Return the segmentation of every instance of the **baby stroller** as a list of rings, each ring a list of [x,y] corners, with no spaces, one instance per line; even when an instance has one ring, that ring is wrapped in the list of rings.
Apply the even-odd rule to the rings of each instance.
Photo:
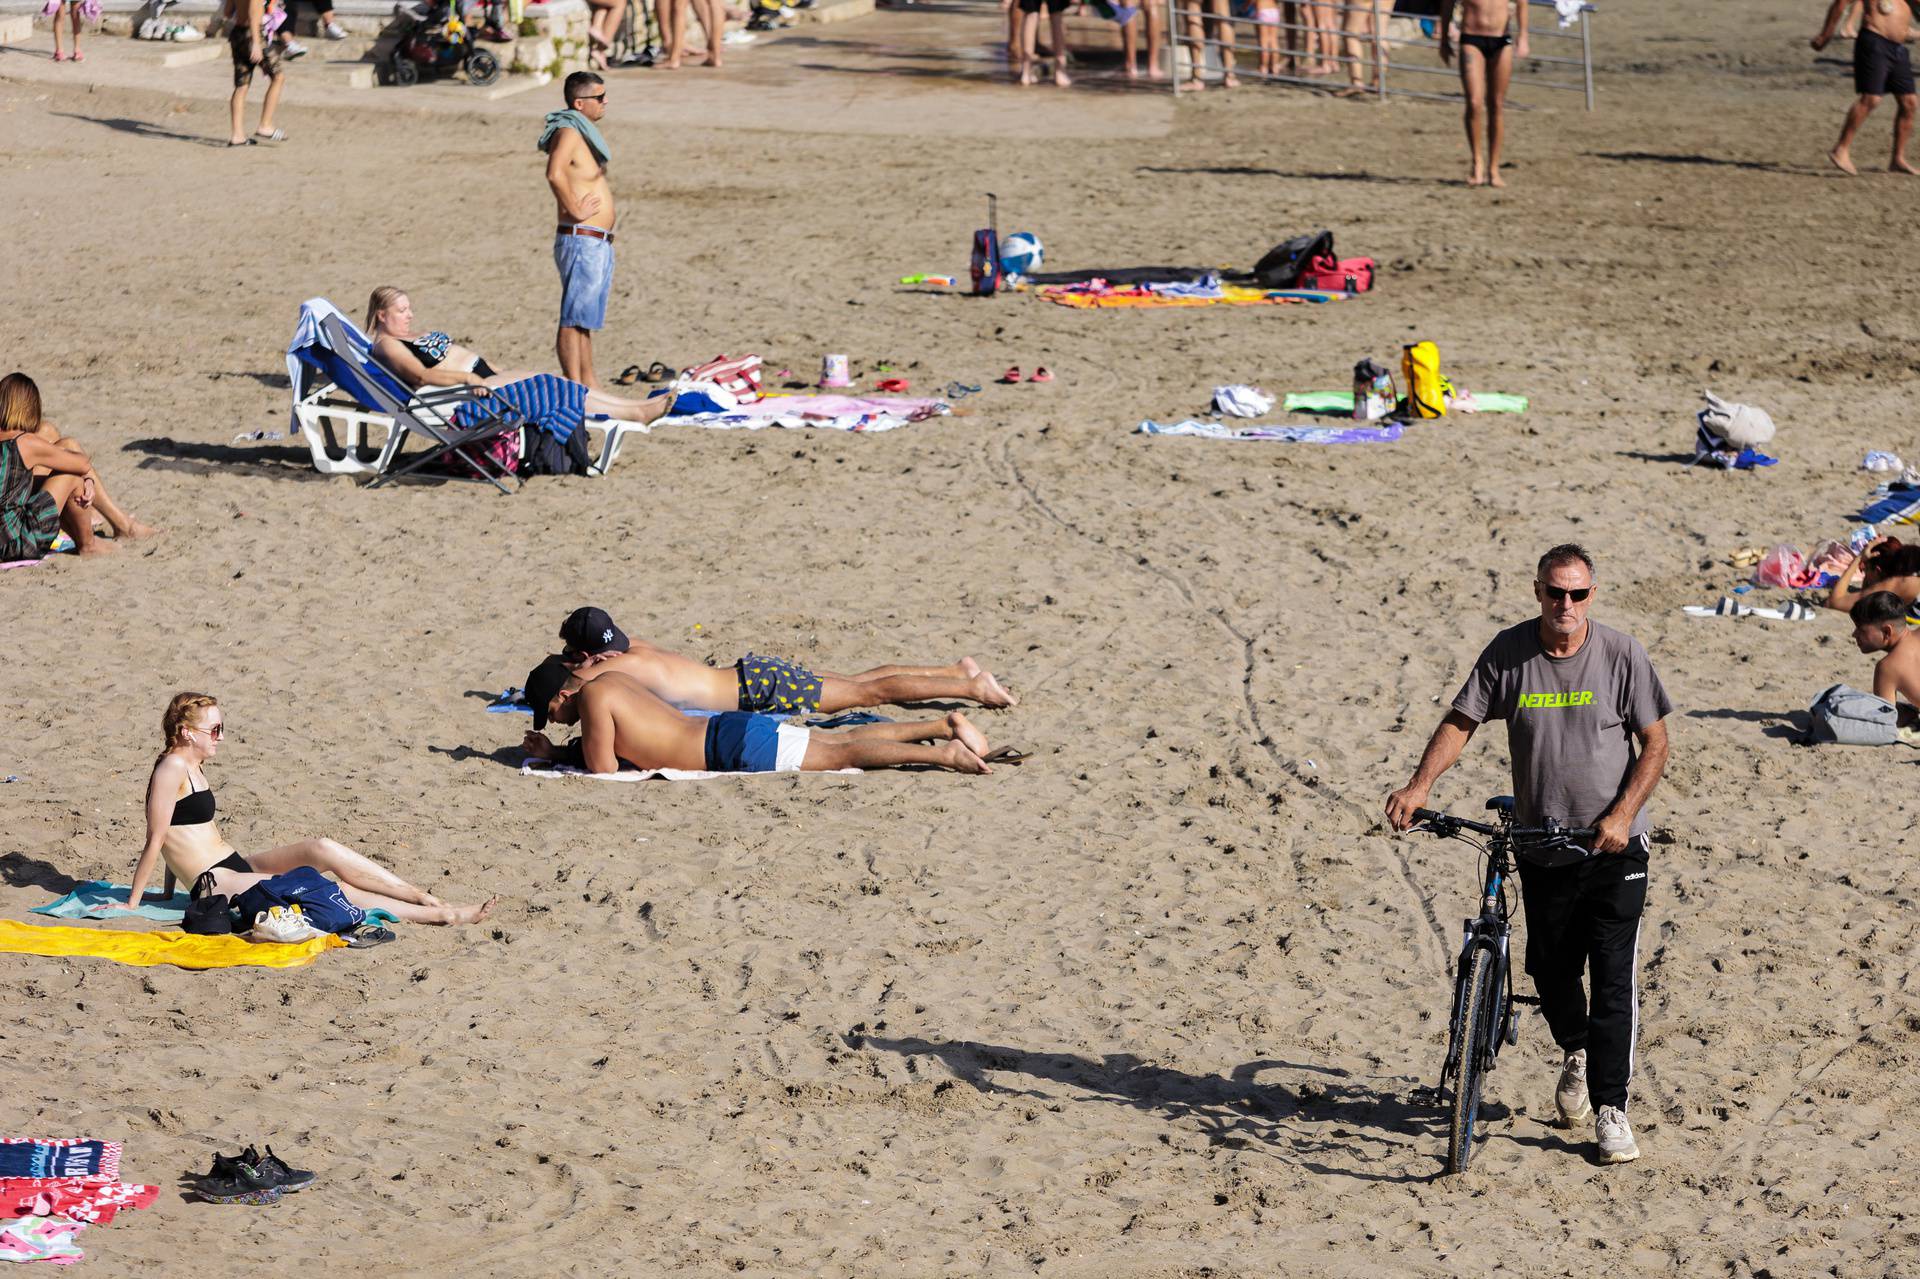
[[[463,20],[458,10],[458,0],[430,0],[423,6],[401,15],[412,23],[401,34],[390,61],[390,83],[403,87],[418,83],[424,72],[438,77],[450,74],[457,68],[462,70],[471,84],[482,87],[495,83],[502,71],[495,53],[477,46],[478,28]]]

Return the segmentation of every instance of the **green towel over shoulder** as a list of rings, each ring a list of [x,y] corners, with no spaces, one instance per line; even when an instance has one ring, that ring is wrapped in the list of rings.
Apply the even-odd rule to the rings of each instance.
[[[610,163],[610,154],[606,144],[596,125],[575,108],[548,113],[536,148],[545,153],[555,132],[569,128],[578,131],[598,161],[603,166]]]

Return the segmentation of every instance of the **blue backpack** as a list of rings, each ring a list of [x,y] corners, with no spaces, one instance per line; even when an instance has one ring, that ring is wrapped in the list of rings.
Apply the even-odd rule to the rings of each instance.
[[[1004,274],[997,232],[997,197],[989,193],[989,227],[974,232],[971,262],[972,292],[978,296],[994,296]]]
[[[262,881],[239,895],[233,904],[244,920],[243,928],[251,926],[255,918],[272,907],[298,905],[303,915],[314,928],[323,932],[344,933],[364,922],[365,912],[347,900],[339,885],[314,868],[304,866]]]

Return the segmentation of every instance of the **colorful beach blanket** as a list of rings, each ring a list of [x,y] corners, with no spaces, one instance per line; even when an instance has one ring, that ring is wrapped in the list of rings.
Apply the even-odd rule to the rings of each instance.
[[[45,1262],[57,1265],[73,1264],[83,1258],[84,1252],[72,1240],[87,1226],[83,1223],[60,1217],[29,1216],[0,1222],[0,1262]]]
[[[122,1183],[114,1176],[97,1175],[53,1178],[0,1178],[0,1217],[36,1216],[41,1217],[60,1216],[91,1225],[109,1225],[120,1211],[144,1209],[156,1201],[160,1187]]]
[[[1240,441],[1258,440],[1325,445],[1388,442],[1400,439],[1404,428],[1398,422],[1379,426],[1359,426],[1346,428],[1258,425],[1235,428],[1216,422],[1189,420],[1167,424],[1144,419],[1136,428],[1135,433],[1160,436],[1187,436]]]
[[[95,1176],[117,1179],[124,1143],[79,1138],[63,1139],[0,1137],[0,1178],[59,1178]]]
[[[136,932],[119,930],[35,925],[0,919],[0,952],[62,957],[93,957],[136,966],[172,965],[193,970],[246,966],[285,968],[308,965],[324,950],[346,946],[345,941],[332,933],[296,944],[253,943],[233,935],[199,936],[173,931]]]
[[[1354,406],[1354,397],[1352,391],[1313,391],[1286,394],[1281,407],[1287,412],[1322,413],[1351,416]],[[1450,412],[1467,413],[1482,412],[1525,413],[1530,405],[1527,397],[1495,393],[1461,391],[1449,401]]]
[[[1043,287],[1037,292],[1042,299],[1060,305],[1082,309],[1191,307],[1219,305],[1280,305],[1345,300],[1350,294],[1304,290],[1272,290],[1236,285],[1222,285],[1217,293],[1174,292],[1146,287],[1113,288],[1100,280],[1087,285]]]
[[[1920,524],[1920,490],[1885,491],[1877,489],[1857,516],[1862,522],[1877,525],[1888,523]]]
[[[131,890],[130,886],[113,884],[106,881],[91,881],[79,885],[69,892],[49,903],[31,908],[34,913],[60,918],[86,918],[95,919],[139,917],[165,923],[180,923],[190,900],[188,893],[176,892],[171,897],[152,892],[143,893],[142,904],[136,910],[126,910],[124,905]]]
[[[899,397],[823,395],[792,396],[772,395],[722,412],[676,415],[662,418],[652,425],[685,425],[716,429],[760,430],[775,427],[790,429],[823,429],[868,433],[890,430],[952,412],[949,403],[939,399]]]

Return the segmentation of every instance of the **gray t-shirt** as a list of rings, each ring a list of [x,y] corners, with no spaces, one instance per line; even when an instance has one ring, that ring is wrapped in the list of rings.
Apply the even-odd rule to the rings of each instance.
[[[1536,825],[1548,815],[1568,826],[1590,826],[1605,813],[1620,793],[1636,756],[1633,735],[1669,715],[1673,706],[1643,647],[1630,636],[1590,621],[1586,641],[1574,655],[1556,658],[1544,652],[1537,618],[1502,630],[1483,651],[1453,703],[1454,709],[1480,723],[1494,718],[1507,720],[1518,824]],[[1635,816],[1630,833],[1643,835],[1650,824],[1645,810]]]

